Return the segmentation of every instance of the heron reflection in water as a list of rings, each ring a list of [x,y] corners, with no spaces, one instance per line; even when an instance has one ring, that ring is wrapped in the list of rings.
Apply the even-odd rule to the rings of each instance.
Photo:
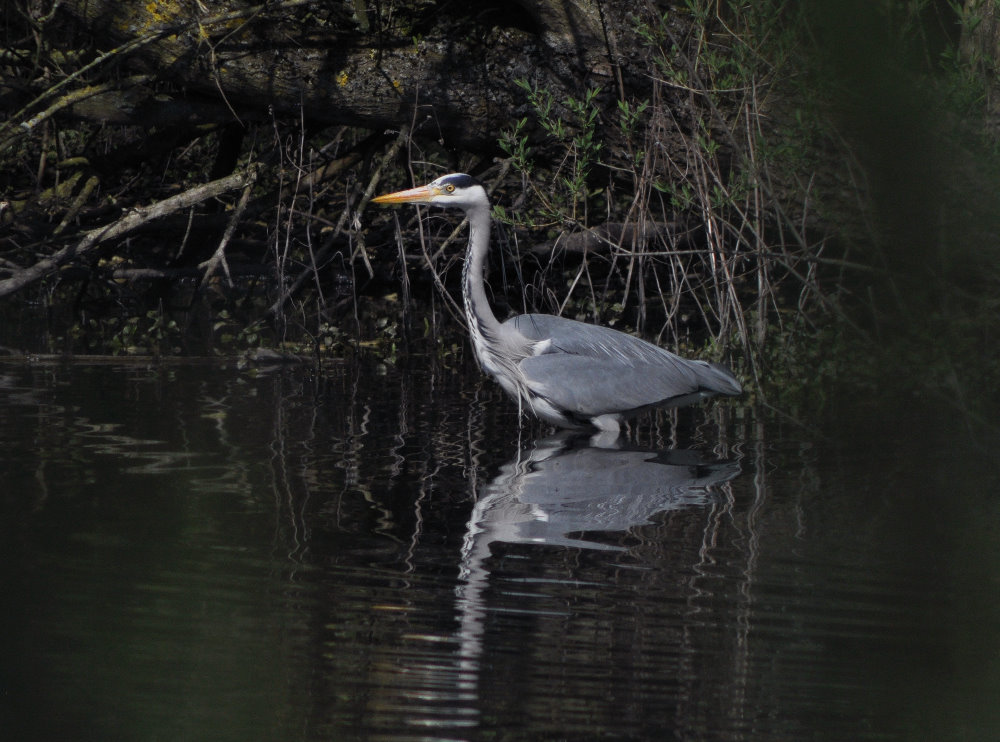
[[[467,523],[460,561],[460,584],[455,593],[463,688],[474,688],[478,679],[487,614],[496,609],[514,610],[512,606],[489,605],[489,587],[496,568],[501,578],[512,567],[491,559],[494,551],[524,555],[536,548],[569,548],[602,553],[615,560],[630,549],[621,535],[657,522],[664,513],[675,513],[685,522],[710,522],[713,512],[732,496],[723,487],[742,473],[738,461],[712,460],[696,450],[647,450],[636,448],[603,448],[584,445],[579,436],[565,432],[537,441],[510,462],[480,492]],[[624,563],[643,563],[641,550]],[[684,529],[685,533],[700,534],[701,528]],[[519,609],[532,610],[518,598]],[[699,549],[687,545],[693,554]]]
[[[502,467],[499,474],[478,497],[469,520],[462,563],[467,567],[471,553],[480,553],[492,542],[543,544],[605,550],[621,549],[586,537],[585,533],[620,532],[652,522],[653,516],[666,511],[707,505],[715,500],[718,486],[737,477],[742,469],[737,461],[712,461],[696,450],[676,449],[658,451],[639,448],[604,448],[584,444],[584,440],[568,432],[535,441],[525,455]]]
[[[734,396],[743,392],[739,383],[727,367],[705,361],[685,359],[645,341],[612,329],[547,314],[524,314],[499,323],[489,305],[484,286],[485,260],[489,249],[491,220],[489,199],[483,185],[467,174],[448,174],[427,185],[376,197],[373,201],[380,204],[410,203],[463,209],[469,221],[470,233],[463,271],[464,308],[475,352],[482,369],[496,380],[513,399],[546,422],[565,428],[592,427],[616,437],[623,421],[648,408],[683,405],[717,394]]]

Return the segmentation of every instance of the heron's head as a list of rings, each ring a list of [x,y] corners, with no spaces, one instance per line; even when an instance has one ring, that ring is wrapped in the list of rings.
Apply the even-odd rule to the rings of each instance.
[[[443,176],[426,185],[410,189],[379,196],[372,201],[381,204],[400,204],[407,203],[459,208],[466,210],[478,207],[489,207],[489,200],[485,190],[481,183],[470,175],[456,173]]]

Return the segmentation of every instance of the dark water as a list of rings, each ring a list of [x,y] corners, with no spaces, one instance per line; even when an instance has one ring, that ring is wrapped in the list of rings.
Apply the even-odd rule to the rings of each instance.
[[[247,372],[224,365],[0,365],[0,443],[3,613],[0,676],[0,738],[96,740],[587,740],[999,739],[1000,735],[1000,499],[986,453],[940,425],[875,413],[819,435],[764,410],[706,405],[641,426],[624,449],[600,449],[519,426],[513,407],[469,369],[447,372],[418,357],[409,370],[368,365]]]

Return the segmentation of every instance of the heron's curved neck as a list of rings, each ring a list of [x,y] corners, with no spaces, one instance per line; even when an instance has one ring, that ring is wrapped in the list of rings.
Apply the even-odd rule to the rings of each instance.
[[[500,326],[489,304],[484,287],[485,260],[489,250],[490,234],[490,210],[488,204],[470,209],[467,213],[470,226],[469,240],[463,272],[463,288],[466,316],[473,335],[498,336]]]

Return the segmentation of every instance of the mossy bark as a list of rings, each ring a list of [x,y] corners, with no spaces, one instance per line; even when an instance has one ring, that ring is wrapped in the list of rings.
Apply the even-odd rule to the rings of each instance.
[[[607,3],[617,13],[602,17],[602,3],[585,0],[535,0],[474,9],[426,2],[388,2],[373,5],[363,19],[347,5],[332,11],[317,3],[293,1],[265,6],[234,0],[203,6],[189,3],[136,0],[68,0],[61,5],[90,31],[99,47],[153,35],[158,38],[127,55],[126,64],[153,71],[218,105],[216,112],[256,117],[269,110],[294,113],[304,108],[311,121],[375,128],[398,127],[404,120],[456,147],[493,147],[497,132],[527,110],[514,81],[522,77],[554,93],[556,99],[578,94],[583,84],[609,86],[614,77],[614,29],[626,26],[625,4]],[[97,114],[108,120],[142,120],[150,114],[147,105],[108,96]]]

